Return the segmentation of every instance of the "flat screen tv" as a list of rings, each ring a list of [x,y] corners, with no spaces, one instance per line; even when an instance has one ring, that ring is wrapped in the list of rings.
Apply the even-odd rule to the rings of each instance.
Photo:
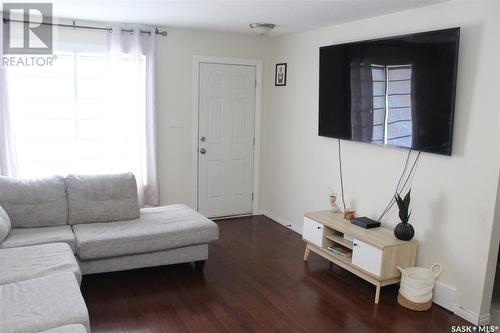
[[[451,156],[452,146],[453,123],[460,27],[442,30],[336,45],[320,47],[319,98],[319,135],[323,136],[390,146],[394,146]]]

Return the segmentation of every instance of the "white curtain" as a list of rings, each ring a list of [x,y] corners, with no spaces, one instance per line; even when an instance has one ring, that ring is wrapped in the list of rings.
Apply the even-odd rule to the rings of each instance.
[[[159,205],[159,189],[157,163],[157,140],[155,98],[155,31],[150,29],[150,33],[140,33],[145,29],[134,28],[132,32],[122,31],[120,27],[114,27],[109,36],[110,78],[110,107],[123,112],[137,107],[133,112],[137,117],[137,124],[140,128],[137,139],[131,142],[130,149],[137,150],[139,157],[136,164],[136,170],[131,170],[135,174],[138,185],[139,198],[141,206]]]
[[[17,161],[14,142],[14,138],[12,130],[12,121],[9,112],[8,104],[7,100],[6,69],[3,65],[3,61],[0,61],[0,175],[7,176],[17,176]],[[0,60],[3,59],[3,49],[2,45],[3,39],[3,30],[4,24],[0,23]]]

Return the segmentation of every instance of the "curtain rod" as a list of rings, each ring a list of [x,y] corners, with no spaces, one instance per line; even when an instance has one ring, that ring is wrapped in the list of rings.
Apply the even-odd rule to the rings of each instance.
[[[111,32],[113,31],[113,28],[100,27],[83,25],[77,25],[75,21],[74,20],[72,24],[52,23],[42,22],[38,24],[45,25],[64,27],[77,28],[95,30],[99,30]],[[32,23],[32,22],[20,20],[15,20],[3,18],[3,23],[5,24],[8,22],[14,22],[26,24]],[[167,31],[161,31],[155,26],[155,34],[160,35],[164,37],[168,35]],[[127,32],[132,33],[135,31],[132,29],[121,28],[121,32]],[[140,33],[149,34],[150,36],[151,31],[140,30]]]

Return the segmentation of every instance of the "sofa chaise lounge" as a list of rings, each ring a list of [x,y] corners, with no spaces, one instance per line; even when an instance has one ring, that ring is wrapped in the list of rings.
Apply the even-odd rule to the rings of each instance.
[[[202,270],[204,261],[208,258],[208,243],[218,239],[219,232],[216,224],[185,205],[176,205],[139,209],[135,176],[128,174],[97,176],[85,176],[73,175],[32,180],[0,177],[0,324],[0,332],[40,332],[46,330],[64,331],[64,326],[70,332],[90,331],[88,314],[78,287],[83,274],[97,273],[188,262],[195,262]],[[55,304],[60,304],[66,300],[75,306],[66,306],[53,313],[45,309],[47,305],[33,292],[52,279],[52,288],[58,288],[59,283],[66,285],[67,293],[62,293]],[[16,290],[25,290],[34,294],[33,298],[15,297]],[[1,225],[2,215],[3,206],[3,220],[8,220],[7,232]],[[59,296],[55,289],[44,296],[54,295],[53,302]],[[7,306],[10,298],[18,300],[15,306]]]

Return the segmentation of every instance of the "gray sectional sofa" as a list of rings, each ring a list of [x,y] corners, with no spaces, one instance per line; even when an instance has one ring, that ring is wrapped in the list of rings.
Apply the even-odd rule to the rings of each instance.
[[[84,176],[74,175],[32,180],[0,177],[0,332],[90,332],[88,313],[78,286],[84,274],[98,273],[187,262],[195,262],[202,270],[204,261],[208,258],[208,243],[218,239],[219,232],[216,224],[185,205],[177,205],[139,209],[135,177],[130,174],[99,176]]]

